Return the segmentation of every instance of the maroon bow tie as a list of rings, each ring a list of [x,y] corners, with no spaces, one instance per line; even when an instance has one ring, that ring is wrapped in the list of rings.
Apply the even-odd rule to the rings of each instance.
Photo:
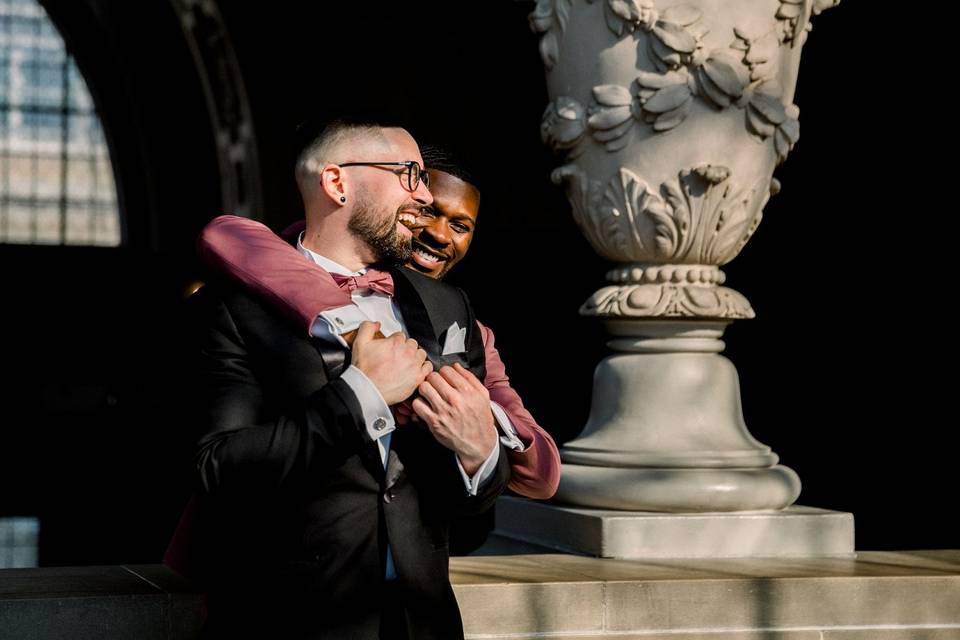
[[[340,289],[348,291],[366,288],[392,296],[394,292],[394,286],[393,279],[390,273],[375,269],[368,269],[365,273],[358,276],[348,276],[332,273],[330,274]]]

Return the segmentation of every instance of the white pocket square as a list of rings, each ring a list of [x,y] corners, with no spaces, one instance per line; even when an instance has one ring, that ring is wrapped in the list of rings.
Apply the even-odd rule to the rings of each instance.
[[[441,355],[445,355],[461,353],[466,350],[465,345],[466,327],[460,328],[455,321],[446,331],[443,349]]]

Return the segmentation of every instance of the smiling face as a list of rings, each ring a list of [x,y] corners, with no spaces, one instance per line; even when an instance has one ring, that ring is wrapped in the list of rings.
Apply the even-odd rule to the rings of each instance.
[[[432,198],[425,184],[419,183],[415,190],[411,191],[405,174],[394,166],[386,165],[347,166],[345,170],[353,170],[355,178],[352,210],[348,225],[349,231],[368,246],[372,260],[400,264],[410,257],[412,231],[408,227],[420,213],[422,208],[432,203]],[[415,141],[405,130],[386,128],[382,131],[388,146],[368,151],[371,158],[361,161],[392,162],[412,160],[423,163]]]
[[[446,172],[431,169],[430,174],[431,181],[430,190],[433,196],[433,206],[424,208],[420,213],[415,224],[411,229],[413,234],[413,252],[408,263],[409,267],[435,278],[443,278],[450,269],[466,255],[474,234],[480,201],[480,193],[474,186]]]
[[[361,186],[355,190],[353,210],[348,222],[348,230],[365,243],[374,261],[392,265],[401,265],[410,259],[412,250],[410,233],[406,226],[409,220],[413,218],[412,214],[407,213],[405,205],[392,216],[388,207],[377,207],[365,189]],[[405,223],[398,228],[397,222],[401,220]]]

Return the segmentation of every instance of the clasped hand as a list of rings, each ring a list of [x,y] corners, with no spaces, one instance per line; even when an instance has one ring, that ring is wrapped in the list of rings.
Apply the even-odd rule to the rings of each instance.
[[[491,409],[488,391],[478,379],[461,365],[446,366],[435,372],[425,353],[413,339],[406,338],[399,332],[385,338],[377,338],[379,322],[362,322],[352,343],[352,363],[375,385],[387,404],[393,406],[397,423],[401,425],[415,419],[424,423],[438,442],[456,453],[467,474],[472,476],[487,458],[498,440]],[[419,391],[420,396],[408,402],[415,390]]]
[[[418,388],[420,395],[409,404],[412,411],[429,429],[436,440],[456,453],[466,473],[473,476],[497,444],[497,434],[490,406],[489,393],[482,383],[470,372],[458,363],[452,366],[444,366],[439,371],[430,373]]]
[[[353,341],[351,363],[367,377],[380,393],[387,405],[395,405],[410,397],[418,387],[433,370],[432,364],[426,360],[426,352],[420,348],[414,339],[406,338],[400,331],[386,338],[376,338],[380,327],[380,322],[362,322]]]

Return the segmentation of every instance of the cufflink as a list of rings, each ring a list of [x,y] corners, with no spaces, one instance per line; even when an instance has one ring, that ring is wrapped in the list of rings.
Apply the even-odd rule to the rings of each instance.
[[[377,417],[373,422],[373,428],[377,431],[382,431],[387,425],[387,421],[382,417]]]

